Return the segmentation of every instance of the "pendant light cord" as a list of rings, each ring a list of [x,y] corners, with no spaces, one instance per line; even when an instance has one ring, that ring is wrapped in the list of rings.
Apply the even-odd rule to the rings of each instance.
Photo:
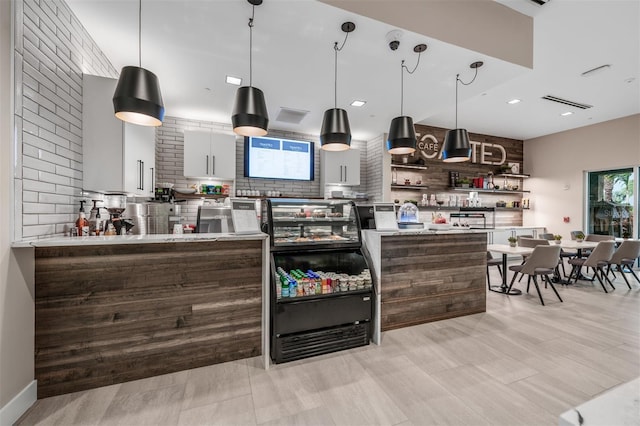
[[[250,73],[249,86],[252,87],[252,47],[253,31],[255,11],[255,5],[253,5],[252,8],[252,15],[250,19],[249,20],[248,24],[250,31],[250,47],[249,51],[250,55],[249,61],[250,67]]]
[[[334,108],[337,109],[337,89],[338,69],[337,62],[338,52],[342,50],[345,46],[349,33],[350,32],[346,32],[342,45],[338,48],[338,42],[334,42]]]
[[[419,52],[417,62],[413,69],[414,70],[409,70],[407,66],[405,64],[405,60],[401,60],[401,114],[399,115],[403,116],[403,108],[404,86],[404,70],[406,70],[408,74],[412,75],[417,69],[420,61],[420,57],[422,52]]]
[[[472,84],[475,80],[478,74],[478,67],[476,67],[474,76],[471,81],[467,83],[463,82],[459,77],[459,74],[456,75],[456,95],[455,102],[456,100],[455,107],[455,126],[456,130],[458,128],[457,124],[458,120],[458,82],[466,86]]]
[[[142,5],[141,7],[142,0],[139,0],[139,14],[138,19],[139,17],[138,34],[138,38],[139,56],[139,66],[141,69],[141,21]]]

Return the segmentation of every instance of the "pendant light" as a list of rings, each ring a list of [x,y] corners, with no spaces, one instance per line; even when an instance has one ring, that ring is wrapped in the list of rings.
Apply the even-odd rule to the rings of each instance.
[[[114,94],[113,101],[115,115],[118,119],[135,124],[146,126],[161,126],[165,111],[158,79],[154,73],[141,67],[141,0],[139,0],[138,44],[139,56],[139,66],[123,66]]]
[[[252,86],[252,37],[255,6],[262,5],[262,0],[247,0],[252,6],[252,14],[248,24],[250,31],[249,62],[249,86],[245,86],[238,88],[232,113],[232,118],[233,132],[242,136],[263,136],[267,134],[269,118],[265,101],[264,94],[260,89]]]
[[[478,72],[478,68],[482,66],[484,62],[478,61],[471,64],[470,68],[475,69],[475,74],[473,78],[469,83],[465,83],[459,78],[459,74],[456,75],[456,104],[455,129],[446,132],[442,153],[442,158],[444,162],[460,162],[469,161],[471,157],[471,150],[468,133],[466,129],[457,128],[458,104],[458,82],[464,85],[470,85],[475,81]]]
[[[391,121],[390,128],[386,145],[389,153],[394,155],[403,154],[410,154],[416,151],[417,142],[413,120],[410,116],[403,116],[403,109],[404,81],[404,71],[406,70],[408,74],[413,74],[416,70],[419,64],[421,53],[427,49],[426,44],[419,44],[414,47],[414,52],[418,53],[418,59],[414,69],[410,71],[404,64],[404,59],[401,63],[401,115],[395,118]]]
[[[341,29],[346,35],[341,47],[338,47],[338,42],[334,42],[334,108],[325,111],[321,128],[320,139],[322,149],[328,151],[341,151],[350,149],[351,137],[350,126],[346,110],[337,108],[337,58],[338,52],[344,48],[349,34],[355,30],[355,24],[352,22],[346,22],[342,24]]]

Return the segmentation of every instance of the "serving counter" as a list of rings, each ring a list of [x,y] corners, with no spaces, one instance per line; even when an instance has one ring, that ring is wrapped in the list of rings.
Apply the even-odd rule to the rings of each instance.
[[[61,394],[233,360],[261,355],[268,367],[267,331],[268,301],[268,238],[266,234],[244,235],[222,234],[188,234],[184,235],[164,235],[58,238],[13,244],[18,250],[34,250],[35,264],[35,377],[38,382],[38,398]]]
[[[370,258],[377,297],[374,322],[374,341],[380,343],[380,332],[438,320],[472,314],[486,311],[486,258],[487,234],[484,230],[428,231],[405,231],[385,232],[370,230],[362,230],[364,248]]]

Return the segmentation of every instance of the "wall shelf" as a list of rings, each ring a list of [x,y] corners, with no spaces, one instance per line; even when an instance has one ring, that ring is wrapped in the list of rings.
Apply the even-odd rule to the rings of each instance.
[[[229,197],[229,195],[223,194],[183,194],[176,192],[175,191],[174,198],[177,199],[223,199]]]
[[[528,174],[521,174],[505,173],[501,173],[493,176],[498,177],[515,178],[526,179],[524,178],[528,178],[531,176]]]
[[[393,168],[404,169],[422,170],[426,170],[429,168],[428,167],[424,165],[406,164],[391,164],[392,169]]]
[[[428,189],[428,186],[424,185],[408,185],[396,184],[392,184],[390,189],[409,190],[421,190]]]
[[[449,188],[450,190],[459,191],[472,192],[470,191],[486,193],[507,194],[516,194],[531,193],[527,190],[498,190],[492,189],[470,188],[462,188],[456,187],[454,188]]]

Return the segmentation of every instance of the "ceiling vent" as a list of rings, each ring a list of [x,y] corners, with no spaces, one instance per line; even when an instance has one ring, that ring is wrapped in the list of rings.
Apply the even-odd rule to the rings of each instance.
[[[579,103],[564,99],[550,95],[542,96],[542,100],[543,99],[570,106],[581,109],[587,109],[592,107],[592,105],[584,104]]]
[[[536,4],[540,6],[542,6],[549,2],[551,0],[528,0],[531,2]]]
[[[300,124],[302,120],[306,117],[309,112],[310,111],[292,109],[283,107],[281,107],[279,112],[275,120],[275,121],[280,122],[292,124]]]

